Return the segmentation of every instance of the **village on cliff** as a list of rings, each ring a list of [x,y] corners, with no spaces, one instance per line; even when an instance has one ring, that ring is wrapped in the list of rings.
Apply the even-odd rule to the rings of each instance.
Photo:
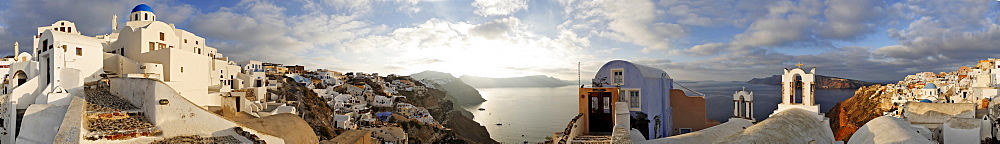
[[[111,22],[113,33],[94,36],[81,35],[77,26],[71,21],[57,21],[48,26],[39,26],[30,50],[22,53],[14,43],[15,56],[4,57],[0,63],[0,72],[4,77],[0,99],[0,143],[273,143],[376,143],[495,142],[486,135],[485,139],[468,138],[472,130],[479,130],[484,134],[486,129],[459,129],[454,131],[436,117],[448,117],[453,110],[450,103],[441,91],[435,89],[435,80],[417,80],[403,76],[356,72],[343,73],[324,69],[309,70],[299,65],[290,66],[253,60],[238,62],[231,61],[212,47],[206,45],[205,39],[185,30],[175,28],[173,24],[158,21],[150,5],[141,4],[134,7],[123,26],[118,25],[116,15]],[[467,118],[459,120],[473,121]]]
[[[381,77],[378,73],[348,72],[344,73],[323,69],[309,70],[299,65],[290,66],[253,60],[234,62],[206,43],[203,37],[158,20],[151,7],[141,3],[133,8],[123,26],[119,26],[116,15],[111,23],[112,33],[94,36],[83,36],[73,22],[63,20],[38,28],[30,49],[23,53],[14,43],[14,56],[4,57],[0,63],[0,72],[4,77],[0,90],[0,143],[335,143],[497,143],[486,135],[474,131],[486,131],[481,125],[454,125],[455,121],[474,122],[454,110],[453,105],[436,86],[449,82],[441,79],[416,79],[392,74]],[[797,66],[784,69],[781,76],[781,101],[766,120],[754,119],[754,89],[734,91],[732,116],[725,124],[707,119],[705,95],[678,84],[664,70],[621,60],[609,61],[597,70],[591,86],[578,88],[578,115],[571,119],[563,131],[553,133],[549,143],[985,143],[996,142],[999,133],[1000,99],[1000,59],[989,58],[951,72],[923,72],[907,76],[899,83],[862,87],[851,100],[872,104],[853,106],[845,104],[833,115],[821,112],[815,93],[816,75],[822,68]],[[849,113],[873,113],[871,117],[855,117]]]

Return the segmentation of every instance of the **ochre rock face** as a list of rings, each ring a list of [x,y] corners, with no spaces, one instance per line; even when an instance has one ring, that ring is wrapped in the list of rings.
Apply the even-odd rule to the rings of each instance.
[[[826,114],[831,120],[831,128],[833,131],[837,141],[847,141],[855,131],[871,120],[883,115],[883,112],[889,111],[892,107],[892,105],[889,101],[890,93],[879,93],[886,89],[880,85],[874,85],[872,86],[863,86],[857,90],[854,96],[848,99],[838,103]]]

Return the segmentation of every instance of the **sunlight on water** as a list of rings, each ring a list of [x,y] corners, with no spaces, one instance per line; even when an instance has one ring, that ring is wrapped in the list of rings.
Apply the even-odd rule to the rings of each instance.
[[[577,100],[575,97],[577,90],[577,86],[565,86],[567,87],[545,88],[484,88],[478,89],[482,95],[487,101],[479,105],[471,106],[465,108],[475,115],[475,120],[486,127],[489,131],[492,138],[500,142],[507,143],[519,143],[526,141],[534,143],[544,141],[546,136],[551,136],[553,132],[561,131],[565,128],[567,123],[578,113],[576,110]],[[479,107],[487,109],[482,111],[478,110]],[[503,125],[495,125],[500,122]]]

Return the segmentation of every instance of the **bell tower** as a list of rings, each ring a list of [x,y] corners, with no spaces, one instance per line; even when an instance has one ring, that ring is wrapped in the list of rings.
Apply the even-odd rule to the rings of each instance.
[[[814,93],[815,87],[815,75],[816,67],[811,68],[807,73],[801,66],[805,64],[798,63],[800,64],[796,64],[796,68],[790,69],[786,68],[783,70],[782,81],[782,102],[778,105],[778,109],[774,113],[790,108],[799,108],[819,113],[819,105],[815,103],[815,97]]]
[[[738,91],[733,94],[734,107],[733,112],[734,110],[733,117],[736,118],[741,118],[750,120],[751,122],[755,122],[755,118],[753,116],[753,92],[746,91],[744,86],[743,90]]]

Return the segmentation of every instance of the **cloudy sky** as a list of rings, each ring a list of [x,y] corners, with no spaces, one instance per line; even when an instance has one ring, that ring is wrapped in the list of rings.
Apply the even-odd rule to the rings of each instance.
[[[85,36],[109,34],[112,15],[125,16],[137,4],[148,3],[162,20],[206,38],[209,45],[235,60],[256,60],[336,70],[407,74],[428,70],[448,72],[457,76],[470,75],[493,77],[509,77],[542,74],[570,80],[577,78],[577,62],[581,62],[585,80],[606,61],[621,59],[664,69],[676,80],[744,80],[778,74],[785,68],[800,62],[809,67],[818,67],[819,74],[874,81],[900,80],[906,74],[924,71],[951,71],[981,59],[1000,56],[999,2],[992,0],[918,0],[896,1],[860,0],[699,0],[685,1],[613,0],[601,1],[579,0],[500,0],[480,1],[458,0],[429,1],[411,0],[241,0],[146,1],[132,0],[5,0],[0,5],[0,54],[10,55],[13,41],[20,41],[22,50],[30,49],[30,41],[36,27],[48,25],[58,20],[74,21]]]

